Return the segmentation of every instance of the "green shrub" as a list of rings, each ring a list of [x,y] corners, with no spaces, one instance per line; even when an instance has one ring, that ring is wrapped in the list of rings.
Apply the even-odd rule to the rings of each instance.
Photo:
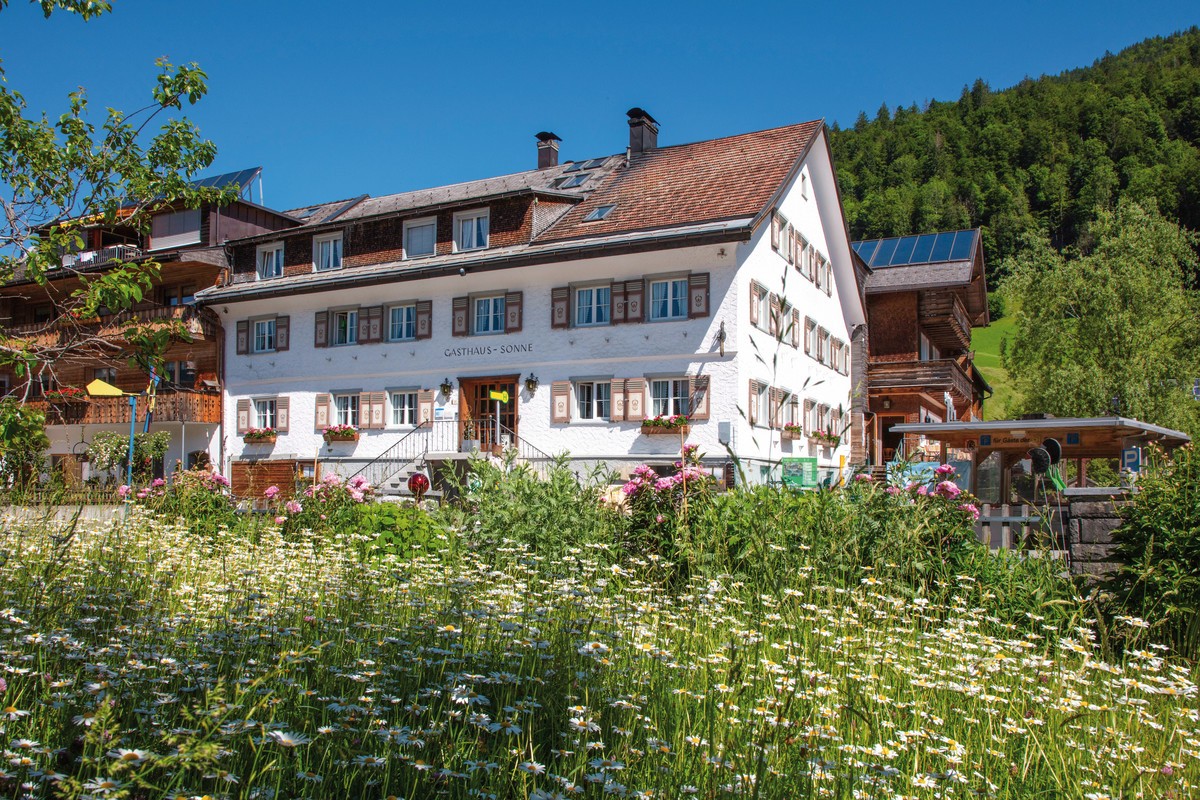
[[[359,532],[371,538],[371,542],[381,553],[404,557],[415,556],[439,544],[439,538],[446,538],[446,532],[420,507],[389,502],[363,503],[356,508],[357,517],[355,527]]]
[[[1138,490],[1122,512],[1123,524],[1114,534],[1115,555],[1123,564],[1109,585],[1115,594],[1117,615],[1136,618],[1128,629],[1135,633],[1145,623],[1151,638],[1169,644],[1181,654],[1193,659],[1200,656],[1200,460],[1190,443],[1170,456],[1154,452],[1148,467],[1138,479]]]

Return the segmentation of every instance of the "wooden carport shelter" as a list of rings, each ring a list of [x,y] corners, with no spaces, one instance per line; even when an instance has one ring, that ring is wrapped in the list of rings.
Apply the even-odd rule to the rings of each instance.
[[[1189,442],[1191,438],[1185,433],[1132,419],[1114,416],[1091,418],[1050,418],[905,424],[894,426],[894,430],[907,436],[918,435],[940,443],[943,464],[949,447],[972,453],[971,493],[978,494],[979,465],[993,452],[1001,453],[1001,503],[1009,502],[1012,466],[1026,458],[1030,449],[1041,445],[1047,439],[1056,439],[1061,447],[1063,461],[1077,460],[1077,479],[1081,487],[1086,477],[1086,460],[1097,458],[1119,458],[1124,449],[1155,444],[1165,449],[1173,449]]]

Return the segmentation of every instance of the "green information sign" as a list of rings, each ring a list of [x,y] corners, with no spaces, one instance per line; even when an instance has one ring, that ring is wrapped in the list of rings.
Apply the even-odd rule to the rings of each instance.
[[[782,481],[784,486],[791,488],[816,488],[818,484],[818,467],[816,458],[782,458],[781,463]]]

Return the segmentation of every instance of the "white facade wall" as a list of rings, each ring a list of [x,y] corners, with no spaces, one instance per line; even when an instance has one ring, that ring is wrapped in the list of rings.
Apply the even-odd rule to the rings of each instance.
[[[204,451],[208,453],[212,464],[219,463],[219,425],[206,423],[152,422],[150,432],[164,431],[170,434],[170,442],[163,460],[164,471],[167,476],[174,474],[177,462],[186,468],[188,454]],[[129,432],[129,424],[116,425],[100,424],[85,424],[47,425],[46,432],[50,442],[48,456],[74,456],[86,448],[80,445],[81,442],[91,443],[96,433],[104,431],[115,432],[127,439]],[[86,480],[98,474],[92,472],[90,464],[84,463],[82,478]],[[124,474],[111,476],[120,483],[124,483]],[[142,433],[142,422],[138,421],[135,431]],[[139,408],[146,401],[139,398]]]

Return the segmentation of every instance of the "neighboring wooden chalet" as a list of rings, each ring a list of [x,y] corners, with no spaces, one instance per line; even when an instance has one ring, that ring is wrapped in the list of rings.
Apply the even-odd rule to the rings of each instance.
[[[0,287],[0,336],[14,340],[35,340],[43,344],[72,343],[72,350],[49,366],[36,365],[31,379],[0,370],[0,390],[19,396],[46,413],[50,442],[50,465],[71,482],[88,477],[89,470],[81,457],[95,433],[102,430],[129,431],[129,405],[124,398],[88,398],[83,389],[97,377],[128,392],[145,391],[150,376],[132,364],[123,332],[130,323],[182,322],[188,336],[172,343],[167,353],[151,430],[167,430],[173,439],[163,466],[168,472],[176,462],[193,463],[204,453],[216,464],[220,460],[222,328],[216,314],[195,304],[195,293],[218,283],[227,265],[224,242],[265,231],[298,226],[300,222],[246,200],[258,168],[205,179],[203,185],[239,185],[244,196],[228,205],[186,209],[165,208],[152,215],[149,236],[122,225],[86,228],[84,248],[63,254],[61,271],[45,285],[18,278]],[[162,265],[151,294],[127,311],[86,320],[67,318],[60,312],[84,277],[110,268],[117,262],[152,260]],[[138,420],[144,419],[146,402],[138,405]]]
[[[972,328],[989,324],[983,249],[979,229],[975,229],[854,242],[853,247],[864,271],[868,329],[865,363],[867,375],[863,406],[863,429],[854,457],[857,462],[879,467],[912,449],[913,442],[905,449],[903,434],[891,430],[898,424],[982,419],[984,400],[992,391],[975,366],[970,348]]]

